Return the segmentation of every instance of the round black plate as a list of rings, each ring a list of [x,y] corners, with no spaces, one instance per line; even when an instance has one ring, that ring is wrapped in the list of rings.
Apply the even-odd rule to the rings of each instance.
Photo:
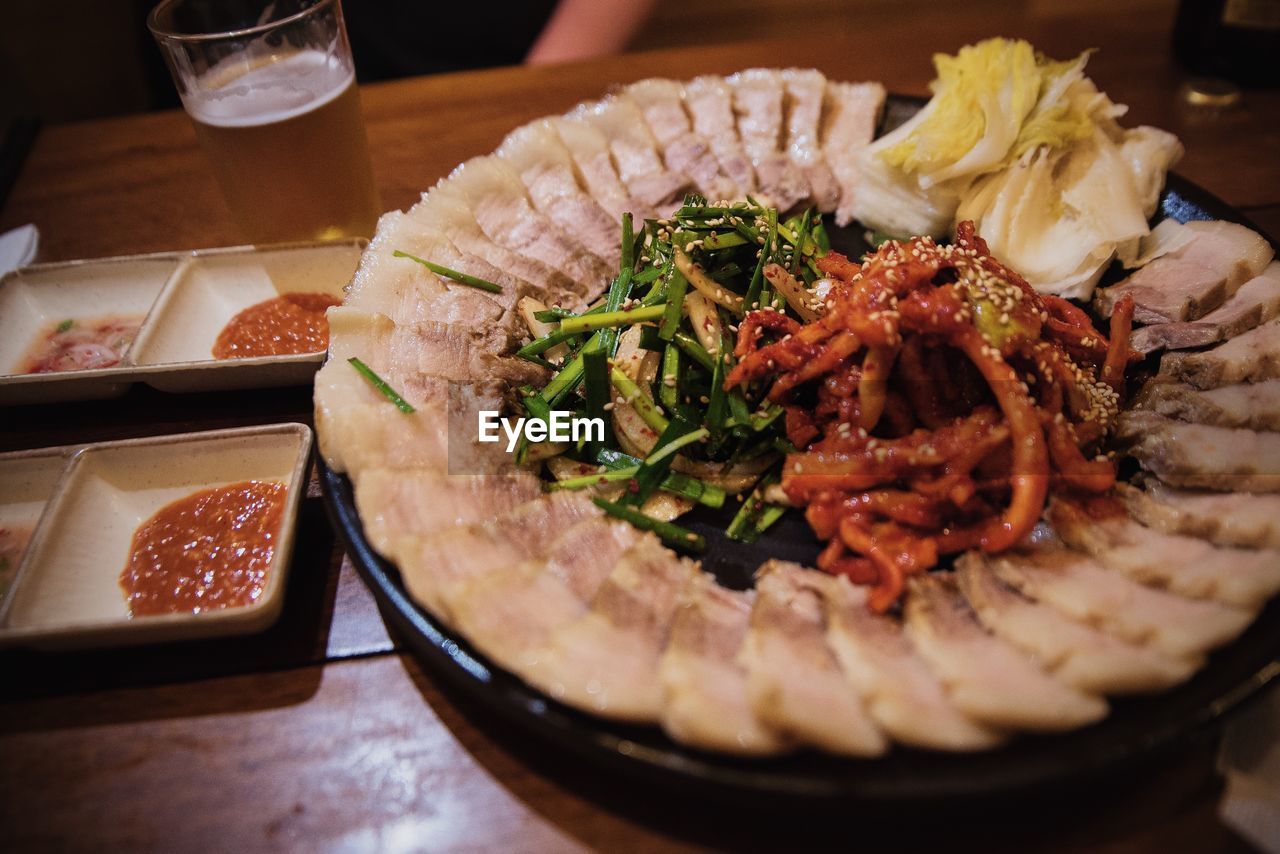
[[[418,606],[407,593],[397,568],[373,551],[357,514],[349,479],[318,462],[325,503],[354,563],[376,598],[382,614],[426,667],[513,722],[604,768],[719,799],[776,803],[779,799],[811,803],[915,804],[1014,793],[1085,782],[1132,767],[1196,736],[1208,734],[1221,719],[1280,673],[1280,600],[1273,601],[1239,640],[1214,654],[1204,669],[1182,687],[1149,697],[1114,701],[1111,716],[1096,725],[1058,736],[1024,736],[999,749],[965,756],[901,749],[874,760],[845,759],[807,752],[769,760],[748,760],[690,750],[671,741],[657,728],[618,724],[564,707],[488,661],[461,638]],[[707,536],[711,547],[703,565],[728,586],[745,587],[753,569],[770,556],[811,562],[818,546],[799,514],[790,514],[755,545],[747,546],[726,540],[722,534],[727,519],[697,512],[686,519],[690,526]],[[1227,219],[1253,226],[1231,207],[1179,177],[1171,175],[1161,200],[1162,215],[1180,220]],[[837,249],[856,253],[865,249],[860,230],[847,229],[832,235]],[[915,104],[904,98],[889,111],[908,112]]]

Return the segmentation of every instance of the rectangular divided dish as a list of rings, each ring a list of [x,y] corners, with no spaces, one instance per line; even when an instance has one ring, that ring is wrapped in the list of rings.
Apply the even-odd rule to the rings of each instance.
[[[364,238],[328,243],[292,244],[260,248],[249,246],[37,265],[17,270],[0,279],[0,405],[116,397],[137,381],[163,390],[181,392],[306,384],[322,362],[325,352],[218,360],[211,355],[215,338],[227,323],[243,309],[284,294],[298,292],[325,293],[340,300],[367,242]],[[108,315],[141,318],[141,326],[118,364],[110,367],[34,374],[20,373],[30,346],[44,331],[64,321],[89,321]]]
[[[216,635],[252,633],[267,628],[280,615],[298,504],[305,489],[312,434],[304,424],[283,424],[93,444],[62,452],[56,459],[58,471],[47,491],[46,502],[8,594],[0,604],[0,644],[54,648],[167,641]],[[249,480],[278,482],[286,486],[284,510],[262,593],[252,604],[200,612],[131,617],[119,578],[128,561],[135,530],[165,505],[202,490]],[[7,487],[0,494],[0,514],[20,504]],[[18,464],[0,458],[0,466]]]

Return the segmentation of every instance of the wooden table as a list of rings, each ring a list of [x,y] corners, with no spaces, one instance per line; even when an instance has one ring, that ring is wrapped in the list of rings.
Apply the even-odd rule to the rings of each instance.
[[[287,603],[281,623],[264,635],[247,639],[81,654],[0,656],[0,848],[127,848],[646,849],[963,842],[995,849],[1218,850],[1244,847],[1214,816],[1221,785],[1211,772],[1212,745],[1195,745],[1117,795],[1072,797],[989,815],[881,820],[850,807],[846,816],[819,818],[761,816],[677,799],[601,775],[523,737],[439,685],[387,634],[370,597],[342,555],[315,491],[305,500]],[[1089,72],[1117,101],[1132,105],[1128,123],[1154,123],[1179,133],[1189,150],[1178,170],[1248,213],[1274,235],[1280,230],[1280,91],[1249,93],[1239,108],[1214,116],[1180,108],[1180,74],[1168,58],[1168,15],[997,18],[985,13],[954,18],[867,19],[852,37],[683,49],[545,69],[508,69],[382,84],[361,92],[385,206],[405,207],[457,163],[488,151],[515,125],[600,94],[605,86],[653,75],[684,77],[757,65],[814,65],[836,79],[880,79],[893,91],[923,94],[932,75],[929,54],[994,34],[1023,36],[1058,58],[1099,46]],[[43,230],[42,260],[233,244],[238,239],[184,116],[166,113],[46,128],[41,134],[0,218],[0,229],[34,220]],[[309,392],[302,390],[176,397],[136,390],[119,402],[0,410],[0,450],[279,420],[309,420]]]

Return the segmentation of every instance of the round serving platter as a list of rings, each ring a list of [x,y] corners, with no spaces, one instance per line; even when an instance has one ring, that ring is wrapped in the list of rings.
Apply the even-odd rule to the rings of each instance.
[[[625,725],[586,714],[560,704],[485,659],[459,635],[412,601],[395,566],[376,553],[364,532],[348,478],[317,461],[327,507],[354,563],[375,597],[384,617],[425,667],[512,722],[603,768],[718,799],[748,801],[863,802],[869,804],[908,804],[1027,792],[1044,787],[1078,785],[1134,766],[1196,737],[1209,734],[1225,717],[1280,674],[1280,598],[1271,602],[1241,638],[1213,654],[1196,677],[1172,690],[1144,697],[1112,700],[1112,713],[1102,722],[1067,734],[1019,737],[999,749],[969,754],[950,754],[898,748],[882,758],[859,760],[802,752],[782,758],[746,759],[697,751],[676,744],[655,727]],[[708,538],[709,548],[702,565],[726,586],[740,589],[750,585],[751,574],[762,561],[777,557],[811,564],[820,546],[799,513],[789,513],[756,543],[748,545],[727,540],[722,534],[736,506],[713,512],[700,507],[680,522]],[[1160,201],[1160,216],[1179,220],[1226,219],[1257,228],[1227,204],[1177,175],[1170,175]],[[834,249],[856,258],[867,249],[861,228],[828,227]],[[886,123],[892,125],[919,107],[917,99],[891,98]]]

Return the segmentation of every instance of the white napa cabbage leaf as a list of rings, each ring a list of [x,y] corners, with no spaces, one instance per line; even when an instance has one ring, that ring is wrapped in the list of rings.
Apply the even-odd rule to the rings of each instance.
[[[996,256],[1023,275],[1039,291],[1076,299],[1087,299],[1120,245],[1142,238],[1149,232],[1141,198],[1122,149],[1099,127],[1088,141],[1065,149],[1035,148],[1007,169],[981,180],[973,192],[958,205],[956,221],[971,219]]]
[[[1136,260],[1167,173],[1183,152],[1175,136],[1149,126],[1125,130],[1116,122],[1128,108],[1113,102],[1084,75],[1088,53],[1062,63],[1046,59],[1024,41],[991,39],[933,59],[939,75],[932,85],[934,96],[911,120],[860,152],[861,181],[853,215],[870,228],[899,237],[918,235],[947,236],[960,221],[971,218],[994,252],[1041,291],[1085,300],[1112,259]]]

